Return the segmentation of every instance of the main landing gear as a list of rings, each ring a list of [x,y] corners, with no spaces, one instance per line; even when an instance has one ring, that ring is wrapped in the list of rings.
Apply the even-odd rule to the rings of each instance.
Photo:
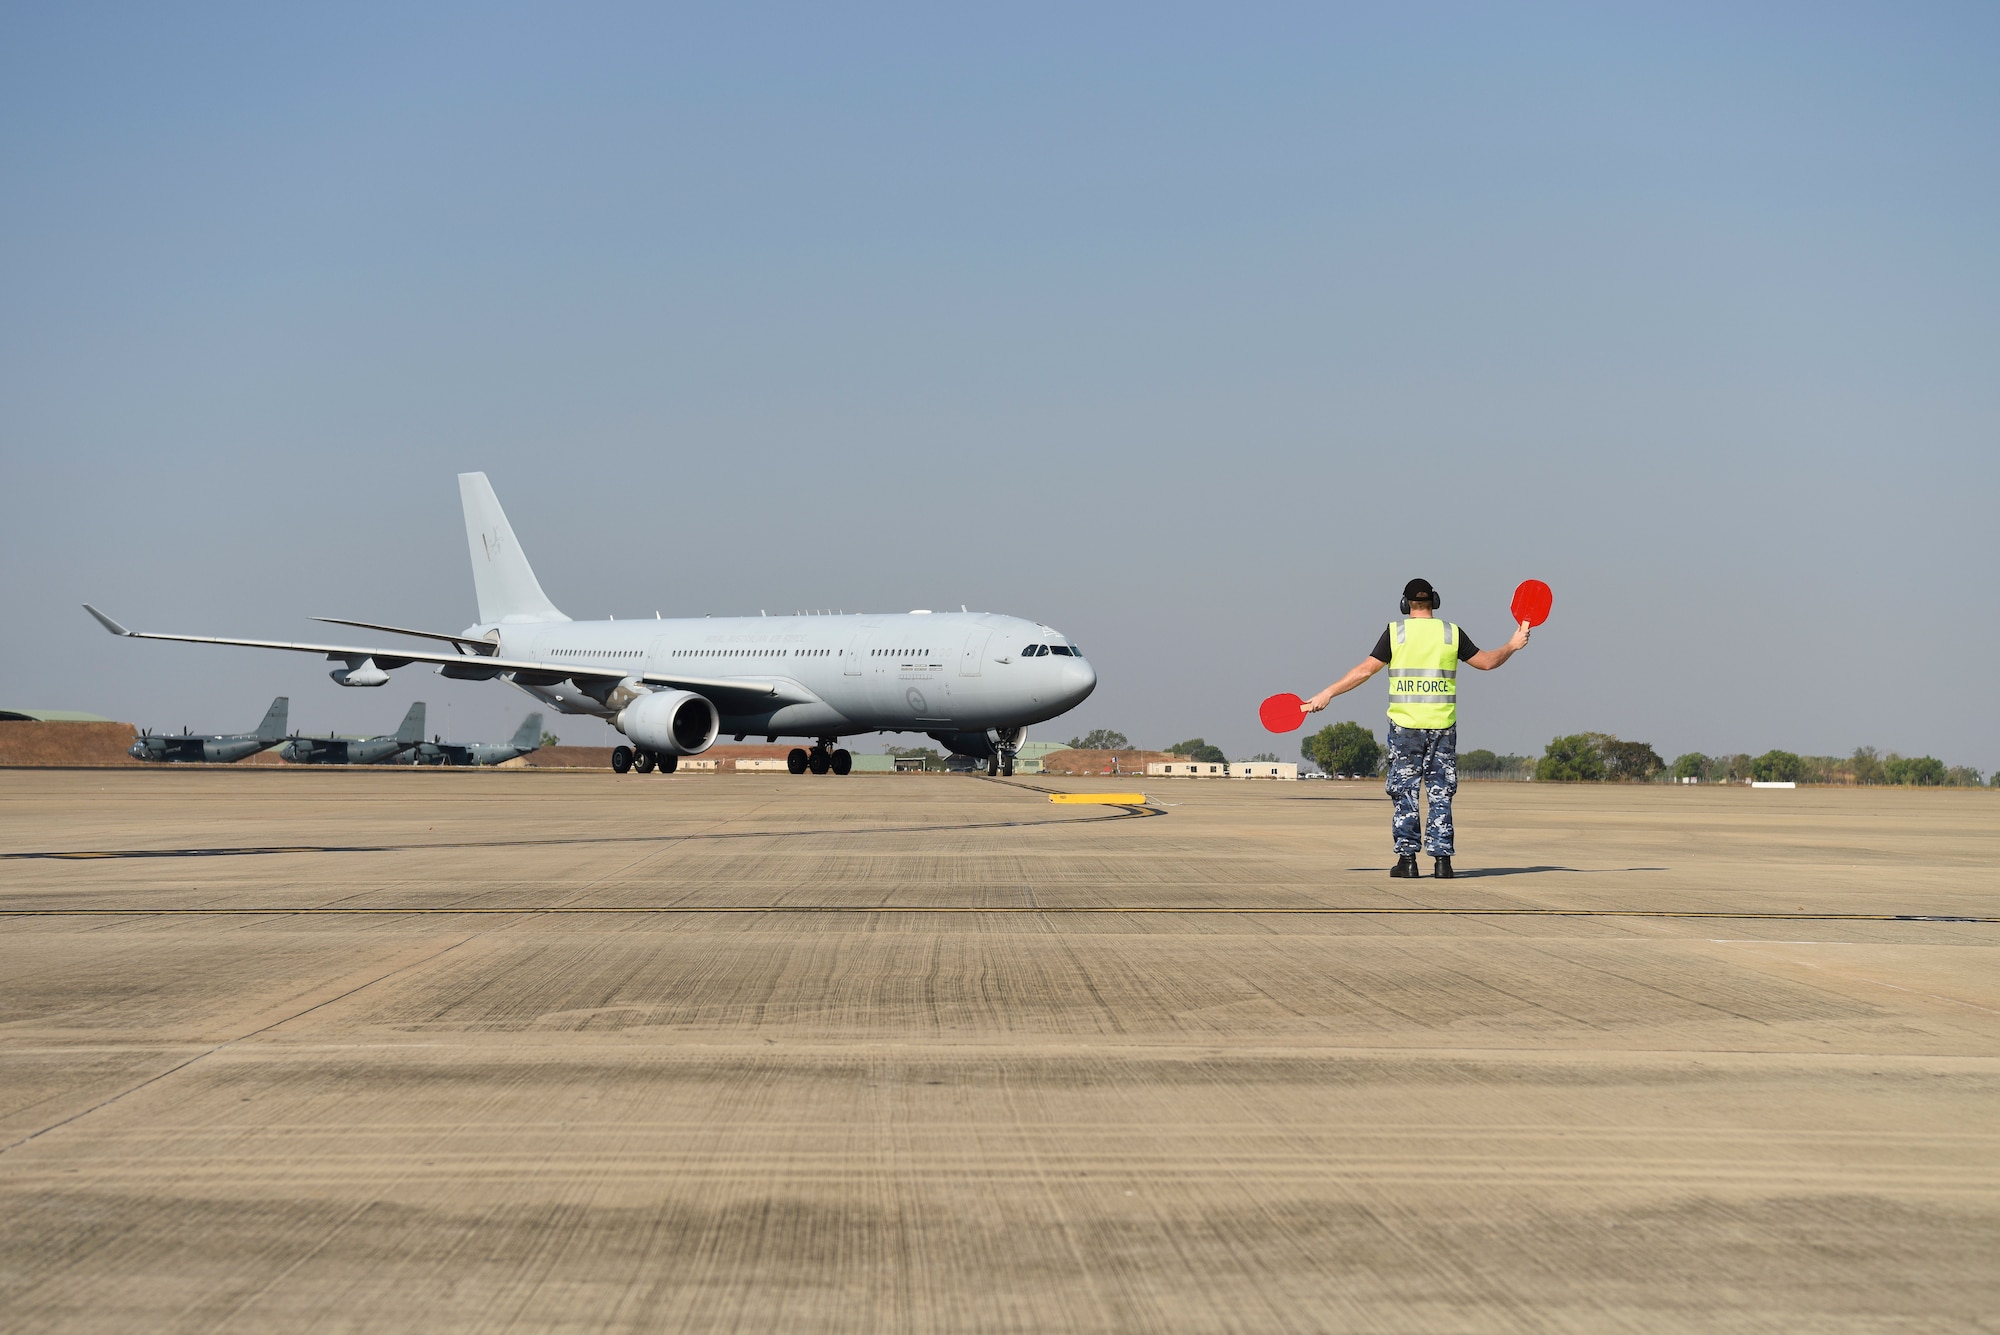
[[[830,746],[836,739],[820,739],[809,751],[804,748],[794,748],[787,757],[788,772],[796,775],[809,771],[815,775],[824,775],[830,772],[837,775],[846,775],[852,771],[852,756],[846,749]]]
[[[656,769],[663,774],[673,774],[677,767],[678,757],[670,754],[663,754],[637,750],[627,746],[621,745],[614,748],[611,759],[614,772],[622,774],[635,769],[640,773],[651,773]]]

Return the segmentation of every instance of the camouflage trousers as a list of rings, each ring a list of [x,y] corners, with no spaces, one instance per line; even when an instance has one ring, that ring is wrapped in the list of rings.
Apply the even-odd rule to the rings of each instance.
[[[1410,728],[1391,722],[1388,729],[1387,791],[1393,802],[1392,827],[1394,851],[1398,856],[1417,853],[1422,843],[1428,843],[1431,856],[1451,856],[1454,851],[1454,830],[1451,803],[1457,787],[1455,726],[1439,729]],[[1419,818],[1419,788],[1427,790],[1429,801],[1428,820]]]

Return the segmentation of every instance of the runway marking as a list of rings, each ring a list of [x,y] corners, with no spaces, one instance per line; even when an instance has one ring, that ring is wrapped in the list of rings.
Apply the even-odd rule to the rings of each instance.
[[[1031,915],[1392,916],[1608,918],[1820,922],[1894,922],[1976,924],[2000,924],[2000,916],[1854,913],[1816,913],[1702,910],[1594,909],[1523,907],[1134,905],[1099,906],[967,905],[650,905],[382,906],[144,907],[0,908],[0,917],[217,916],[338,915],[359,916],[616,914],[639,915]]]
[[[1148,805],[1120,804],[1117,811],[1101,815],[924,825],[698,832],[671,834],[602,836],[370,845],[290,845],[157,849],[34,851],[0,853],[0,860],[78,860],[249,856],[316,853],[360,853],[638,843],[669,843],[700,840],[773,839],[833,835],[865,835],[895,833],[922,833],[1067,825],[1166,815],[1165,810]]]

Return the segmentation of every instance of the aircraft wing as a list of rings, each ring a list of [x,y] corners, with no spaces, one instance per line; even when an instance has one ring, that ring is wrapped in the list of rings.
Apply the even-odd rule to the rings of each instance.
[[[725,714],[751,712],[757,709],[797,703],[819,703],[818,697],[795,682],[780,677],[714,679],[648,672],[640,678],[647,684],[694,692],[709,698]]]
[[[262,648],[324,655],[329,661],[370,660],[386,672],[415,663],[437,664],[446,669],[445,676],[466,679],[489,679],[504,673],[527,685],[552,685],[565,681],[619,681],[634,675],[619,668],[550,663],[450,652],[374,648],[132,631],[87,603],[84,608],[112,634],[130,638]],[[640,679],[650,685],[662,685],[704,694],[726,713],[790,703],[815,703],[818,698],[798,685],[780,678],[744,678],[716,679],[664,674],[644,674]]]

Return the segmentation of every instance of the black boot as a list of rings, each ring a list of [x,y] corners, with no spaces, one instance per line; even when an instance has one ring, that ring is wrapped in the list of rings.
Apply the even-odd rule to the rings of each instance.
[[[1444,855],[1435,857],[1433,876],[1439,879],[1452,879],[1454,875],[1450,855]]]
[[[1419,878],[1420,874],[1417,864],[1416,855],[1412,853],[1407,853],[1401,855],[1389,874],[1393,878]]]

